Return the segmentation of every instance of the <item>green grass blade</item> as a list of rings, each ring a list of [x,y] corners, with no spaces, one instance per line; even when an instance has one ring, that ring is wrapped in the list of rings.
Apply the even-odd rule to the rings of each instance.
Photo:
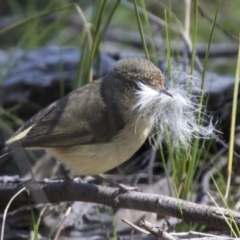
[[[201,88],[202,92],[201,90],[199,109],[198,116],[197,115],[198,124],[201,124],[202,111],[204,88],[205,79],[207,67],[208,60],[209,56],[209,52],[211,44],[216,21],[221,3],[221,0],[218,0],[217,6],[216,9],[214,16],[213,22],[211,26],[210,35],[208,43],[208,45],[204,61],[203,71],[202,75]],[[199,153],[199,146],[200,142],[199,138],[196,138],[194,142],[192,154],[192,158],[190,162],[189,163],[189,170],[187,176],[188,180],[186,182],[187,186],[185,187],[188,189],[190,189],[191,185],[194,175],[198,162],[200,154]]]
[[[0,30],[0,35],[8,32],[16,28],[28,23],[38,20],[38,19],[49,15],[53,13],[65,10],[67,10],[71,9],[75,7],[75,4],[70,4],[63,6],[53,9],[45,11],[42,12],[30,17],[26,19],[21,20],[16,23],[13,24]]]
[[[145,39],[142,27],[142,25],[138,9],[137,1],[135,0],[133,0],[134,4],[134,8],[137,19],[139,31],[141,38],[141,39],[143,46],[146,58],[149,60],[150,58],[149,59],[149,54],[147,48]]]
[[[228,196],[230,186],[232,170],[233,159],[234,143],[235,135],[235,131],[236,123],[238,98],[239,85],[240,77],[239,79],[240,73],[240,41],[239,44],[239,48],[238,52],[237,65],[236,70],[234,87],[233,98],[232,110],[231,117],[230,137],[229,149],[228,164],[228,177],[226,190],[225,197],[226,199]]]
[[[169,28],[168,21],[169,21],[168,17],[167,10],[164,10],[164,13],[166,25],[166,42],[167,58],[167,64],[168,76],[171,77],[171,71],[172,73],[171,64],[171,48],[170,43]]]
[[[144,11],[143,14],[144,20],[146,24],[149,38],[150,42],[150,45],[151,53],[153,56],[153,60],[156,66],[157,64],[158,66],[158,54],[155,46],[153,32],[152,33],[152,28],[150,24],[149,17],[145,2],[146,1],[142,0],[140,1],[141,7]]]

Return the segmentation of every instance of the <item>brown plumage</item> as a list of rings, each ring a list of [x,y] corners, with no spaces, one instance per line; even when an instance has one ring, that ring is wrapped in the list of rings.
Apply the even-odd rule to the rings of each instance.
[[[127,58],[116,63],[112,70],[104,77],[86,85],[72,92],[63,98],[51,104],[42,110],[24,124],[5,144],[5,148],[10,150],[19,147],[45,149],[49,151],[59,159],[68,165],[74,170],[83,174],[98,174],[106,171],[122,163],[132,156],[140,147],[149,135],[154,123],[154,119],[151,115],[141,118],[136,128],[135,123],[138,116],[137,110],[131,110],[138,100],[136,93],[138,89],[138,83],[140,82],[155,90],[160,91],[164,89],[164,81],[160,70],[147,60],[138,58]]]

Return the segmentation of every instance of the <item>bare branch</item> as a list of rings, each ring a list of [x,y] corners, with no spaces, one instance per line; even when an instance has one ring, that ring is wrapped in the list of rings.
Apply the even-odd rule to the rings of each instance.
[[[24,192],[17,196],[12,205],[22,205],[32,203],[52,203],[70,201],[79,201],[97,203],[119,208],[125,208],[157,213],[161,215],[177,217],[183,219],[187,222],[193,222],[206,225],[217,229],[228,230],[229,226],[223,216],[224,213],[226,219],[230,222],[235,221],[237,226],[240,227],[240,213],[221,208],[211,207],[197,204],[166,196],[136,192],[119,193],[116,188],[104,187],[80,182],[76,180],[69,183],[60,181],[36,182],[29,182],[25,185],[29,192],[30,196]],[[6,182],[8,183],[0,183],[1,205],[6,205],[11,197],[22,188],[21,184],[12,183]]]

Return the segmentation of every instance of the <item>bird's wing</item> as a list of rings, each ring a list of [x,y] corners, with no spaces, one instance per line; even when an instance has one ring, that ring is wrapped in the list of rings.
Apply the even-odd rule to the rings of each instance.
[[[101,94],[101,81],[94,81],[94,82],[74,91],[65,97],[55,102],[42,110],[24,124],[7,142],[9,146],[17,142],[24,147],[44,148],[88,144],[107,142],[118,134],[124,128],[124,121],[118,113],[116,106],[109,105]]]

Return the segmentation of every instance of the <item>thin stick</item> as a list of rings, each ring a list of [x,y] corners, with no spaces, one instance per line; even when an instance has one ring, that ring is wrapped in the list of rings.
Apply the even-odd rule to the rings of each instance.
[[[54,238],[54,240],[57,240],[58,239],[63,228],[63,224],[65,220],[68,216],[70,213],[72,209],[72,207],[68,207],[68,208],[65,213],[62,220],[61,221],[60,225]]]
[[[10,206],[14,199],[22,192],[26,190],[26,187],[24,187],[21,189],[11,198],[4,211],[2,224],[1,235],[1,240],[5,239],[4,238],[4,231],[6,219],[7,213]]]
[[[121,219],[122,221],[123,222],[130,226],[131,227],[135,230],[144,234],[149,235],[151,234],[147,231],[139,227],[125,219]]]

